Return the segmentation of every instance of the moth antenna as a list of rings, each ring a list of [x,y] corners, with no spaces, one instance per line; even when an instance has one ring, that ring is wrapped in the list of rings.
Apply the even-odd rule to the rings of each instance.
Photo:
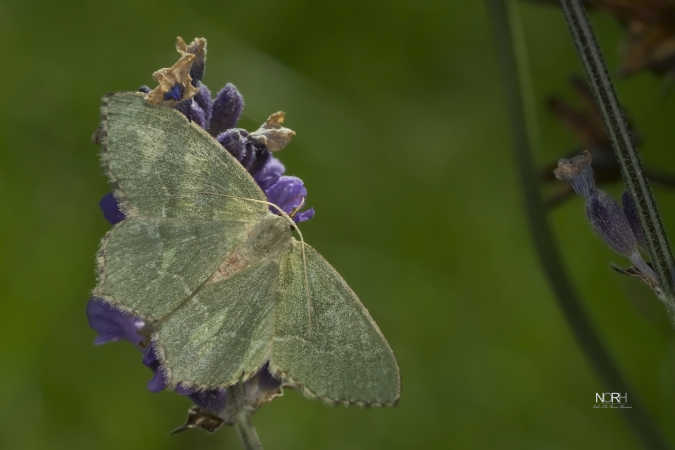
[[[300,210],[304,205],[305,201],[304,196],[301,200],[300,204],[295,208],[293,209],[289,215],[289,217],[293,218]]]
[[[309,327],[309,332],[311,335],[312,329],[312,310],[310,293],[308,276],[307,263],[305,251],[305,244],[304,240],[300,235],[301,241],[301,249],[303,264],[304,279],[306,291],[307,301],[307,308]]]
[[[302,201],[301,205],[293,210],[290,215],[287,213],[277,205],[271,202],[262,200],[235,196],[230,194],[226,194],[211,192],[200,192],[203,194],[216,195],[239,200],[251,201],[253,202],[267,205],[273,208],[282,216],[288,220],[292,227],[298,234],[301,244],[301,251],[303,263],[304,281],[307,299],[307,309],[310,334],[312,329],[312,310],[308,276],[306,255],[305,250],[305,242],[301,231],[295,222],[292,218],[304,204],[304,198]]]

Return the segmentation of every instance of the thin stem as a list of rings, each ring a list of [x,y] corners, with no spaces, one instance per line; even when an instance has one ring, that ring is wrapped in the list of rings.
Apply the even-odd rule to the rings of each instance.
[[[521,87],[520,71],[514,50],[514,40],[509,12],[505,0],[487,0],[495,35],[496,45],[505,86],[507,92],[513,133],[513,153],[524,196],[526,212],[535,247],[544,271],[554,292],[557,303],[579,346],[590,364],[604,383],[607,389],[617,392],[630,392],[632,396],[632,409],[624,409],[628,421],[647,448],[662,449],[669,448],[659,430],[655,427],[634,391],[621,374],[616,364],[590,322],[579,297],[569,279],[547,219],[547,215],[538,188],[538,175],[531,157],[530,140],[532,133],[528,133]],[[525,65],[524,57],[520,62]]]
[[[236,428],[241,439],[245,450],[263,450],[263,446],[260,440],[256,430],[251,421],[250,416],[250,412],[246,411],[241,411],[236,417]]]
[[[251,416],[253,409],[247,404],[245,388],[243,383],[237,383],[230,388],[230,397],[229,401],[235,406],[236,413],[234,415],[234,424],[240,437],[245,450],[263,450],[263,446],[255,428],[251,420]]]
[[[675,301],[673,297],[673,258],[668,239],[662,224],[659,212],[645,176],[627,124],[603,59],[602,53],[597,43],[590,23],[580,0],[561,0],[561,4],[574,41],[601,111],[609,134],[611,138],[616,157],[621,167],[624,181],[628,190],[636,201],[637,210],[646,236],[651,260],[656,270],[660,285],[667,299],[666,305],[672,315],[675,311]]]

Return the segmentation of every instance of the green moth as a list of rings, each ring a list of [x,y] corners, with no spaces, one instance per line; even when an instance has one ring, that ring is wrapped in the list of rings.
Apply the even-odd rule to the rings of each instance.
[[[149,104],[142,93],[114,93],[104,97],[98,140],[103,146],[102,161],[126,219],[113,227],[102,240],[97,256],[98,280],[93,295],[146,321],[169,386],[202,390],[227,388],[250,378],[267,362],[271,373],[282,380],[282,384],[331,403],[383,406],[395,404],[399,398],[400,382],[397,364],[391,348],[364,306],[335,269],[314,249],[294,236],[295,225],[287,215],[272,214],[265,195],[241,164],[206,132],[171,107]]]

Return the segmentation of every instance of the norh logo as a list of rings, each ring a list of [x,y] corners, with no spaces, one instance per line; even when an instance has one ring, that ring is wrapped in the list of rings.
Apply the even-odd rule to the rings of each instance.
[[[629,397],[627,392],[622,393],[616,392],[607,392],[599,393],[595,392],[595,401],[594,408],[632,408],[632,407],[629,401]]]

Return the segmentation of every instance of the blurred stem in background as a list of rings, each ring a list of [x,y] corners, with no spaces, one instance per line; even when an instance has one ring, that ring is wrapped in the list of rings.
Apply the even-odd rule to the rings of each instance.
[[[514,158],[523,191],[526,213],[536,251],[562,313],[576,340],[588,361],[609,389],[619,392],[630,392],[632,396],[632,408],[623,410],[629,423],[647,449],[665,449],[670,448],[661,433],[642,406],[638,396],[623,377],[604,344],[594,329],[578,295],[567,274],[547,218],[546,211],[538,187],[538,175],[533,162],[530,149],[530,140],[534,138],[535,129],[532,105],[528,108],[531,114],[527,117],[522,93],[530,91],[522,81],[528,74],[524,42],[520,36],[514,36],[511,24],[516,17],[513,0],[507,5],[507,0],[486,0],[494,30],[496,47],[510,111]]]
[[[602,54],[583,6],[581,0],[560,0],[575,44],[603,117],[627,189],[635,200],[637,211],[646,236],[651,261],[655,268],[663,295],[663,300],[673,321],[675,319],[675,300],[672,287],[673,275],[673,257],[670,249],[669,242],[661,221],[659,212],[645,176],[626,121],[606,68]]]

